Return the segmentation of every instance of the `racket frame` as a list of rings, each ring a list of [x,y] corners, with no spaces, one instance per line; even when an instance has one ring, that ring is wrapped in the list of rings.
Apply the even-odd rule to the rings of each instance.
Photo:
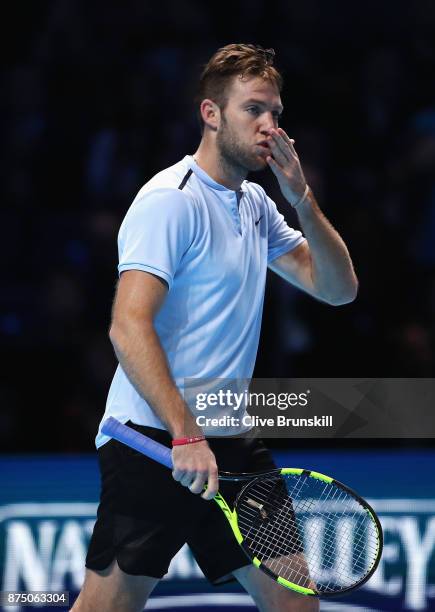
[[[374,510],[369,503],[348,486],[333,478],[316,471],[299,468],[279,468],[270,471],[254,474],[249,478],[249,473],[234,474],[234,478],[229,477],[231,473],[224,473],[228,476],[224,480],[248,480],[237,496],[232,511],[220,494],[218,499],[214,498],[224,513],[240,546],[252,563],[259,569],[283,586],[304,595],[322,597],[329,597],[340,596],[350,592],[366,583],[376,570],[379,564],[383,548],[383,532],[381,524]],[[251,552],[240,531],[238,524],[237,506],[239,501],[244,495],[246,490],[250,488],[267,476],[285,476],[287,475],[304,476],[313,478],[338,487],[351,496],[370,516],[376,528],[378,537],[377,541],[378,547],[374,563],[367,574],[359,581],[346,588],[330,592],[321,592],[298,585],[274,573],[255,556]]]

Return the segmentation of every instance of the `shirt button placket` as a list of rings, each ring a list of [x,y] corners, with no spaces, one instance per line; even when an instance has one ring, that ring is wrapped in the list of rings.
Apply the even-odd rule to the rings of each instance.
[[[241,227],[241,222],[238,204],[237,196],[235,192],[234,191],[231,195],[230,203],[231,205],[232,213],[237,231],[240,235],[242,234]]]

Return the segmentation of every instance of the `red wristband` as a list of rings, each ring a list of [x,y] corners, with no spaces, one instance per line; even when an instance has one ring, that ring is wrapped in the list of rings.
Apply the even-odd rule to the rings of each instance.
[[[205,436],[203,436],[205,435],[187,438],[172,439],[172,446],[184,445],[189,444],[200,442],[205,440]]]

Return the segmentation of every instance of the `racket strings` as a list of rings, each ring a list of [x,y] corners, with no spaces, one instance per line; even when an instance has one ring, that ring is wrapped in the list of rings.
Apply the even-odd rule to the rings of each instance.
[[[319,519],[317,528],[312,535],[313,542],[320,542],[319,538],[323,535],[324,542],[323,557],[327,566],[329,560],[337,560],[335,553],[336,544],[334,541],[334,537],[336,530],[335,521],[330,521],[325,527],[322,523],[330,502],[335,502],[334,505],[341,510],[333,513],[328,512],[330,519],[337,519],[345,516],[350,526],[346,534],[343,529],[340,532],[340,544],[345,547],[353,539],[353,545],[356,550],[361,549],[354,562],[357,566],[357,561],[366,551],[366,545],[364,536],[364,532],[360,529],[354,529],[354,520],[361,509],[359,506],[355,512],[356,501],[345,492],[335,487],[327,487],[320,494],[324,496],[320,501],[316,509],[310,501],[311,510],[311,514]],[[301,512],[306,512],[306,507],[303,502],[301,505],[297,504],[295,508]]]
[[[270,570],[288,580],[304,586],[309,586],[310,579],[308,569],[304,560],[298,557],[302,551],[302,546],[291,501],[288,496],[286,488],[281,478],[277,478],[272,481],[259,481],[255,491],[251,489],[247,495],[248,499],[253,498],[263,507],[268,515],[266,519],[258,520],[258,513],[249,506],[242,505],[238,506],[239,524],[245,532],[245,536],[248,544],[255,556],[265,563]],[[302,490],[306,484],[300,479],[297,483],[297,489]]]
[[[238,523],[246,544],[252,554],[268,567],[273,573],[301,586],[312,585],[319,592],[332,592],[360,581],[369,573],[377,557],[379,545],[378,531],[370,515],[351,494],[337,486],[305,476],[285,475],[259,479],[248,486],[237,503]]]

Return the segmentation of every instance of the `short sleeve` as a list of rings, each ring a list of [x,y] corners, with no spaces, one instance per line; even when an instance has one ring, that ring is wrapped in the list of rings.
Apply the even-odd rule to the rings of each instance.
[[[266,208],[268,212],[268,264],[285,253],[294,249],[306,240],[300,231],[294,229],[288,226],[282,214],[278,211],[275,203],[266,195]]]
[[[165,280],[170,288],[181,260],[193,241],[195,221],[193,203],[179,190],[166,188],[153,190],[146,193],[133,202],[124,219],[119,232],[118,240],[119,263],[118,267],[119,275],[124,271],[133,269],[146,271],[156,275]]]

